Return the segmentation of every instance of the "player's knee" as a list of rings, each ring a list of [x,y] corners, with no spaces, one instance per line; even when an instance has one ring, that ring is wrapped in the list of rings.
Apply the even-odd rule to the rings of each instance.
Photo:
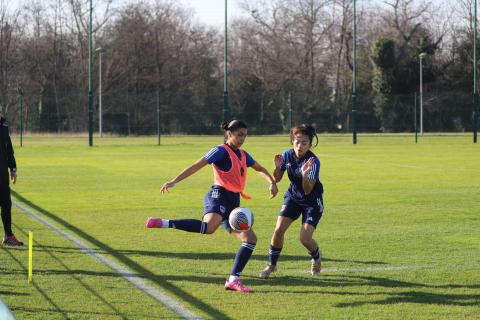
[[[240,240],[243,242],[251,243],[252,244],[256,244],[257,240],[256,234],[253,231],[250,231],[246,232],[240,233]]]
[[[206,225],[207,225],[205,230],[205,234],[209,234],[208,235],[212,234],[216,231],[217,227],[218,226],[215,226],[211,223],[206,223]]]
[[[256,244],[257,240],[257,238],[255,234],[256,233],[251,232],[253,233],[249,233],[247,236],[247,242],[249,243]]]
[[[311,244],[313,240],[311,236],[303,234],[301,234],[299,239],[301,243],[305,246],[307,246]]]

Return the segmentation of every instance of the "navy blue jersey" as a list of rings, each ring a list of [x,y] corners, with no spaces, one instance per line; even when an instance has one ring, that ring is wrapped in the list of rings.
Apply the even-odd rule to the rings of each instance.
[[[297,158],[293,149],[288,149],[282,155],[282,160],[280,168],[281,171],[287,171],[290,182],[291,182],[289,187],[285,194],[285,198],[290,198],[295,202],[301,205],[315,205],[319,200],[317,199],[322,199],[323,187],[319,179],[320,171],[320,161],[315,154],[309,151],[301,158]],[[311,193],[306,196],[303,190],[302,183],[301,167],[313,156],[314,161],[311,172],[309,174],[309,179],[316,181]]]
[[[225,148],[230,148],[228,145],[224,144],[221,146],[217,146],[213,147],[210,151],[205,154],[204,158],[210,164],[214,163],[219,169],[226,172],[231,168],[231,161],[227,151],[226,152]],[[246,162],[247,167],[252,167],[255,163],[255,161],[245,150]],[[240,160],[241,158],[241,154],[239,150],[230,149],[237,155]]]

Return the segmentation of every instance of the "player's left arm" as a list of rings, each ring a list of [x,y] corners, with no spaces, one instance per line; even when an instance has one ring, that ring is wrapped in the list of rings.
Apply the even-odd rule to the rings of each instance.
[[[266,169],[257,162],[255,160],[255,162],[251,167],[255,170],[262,176],[270,183],[269,192],[270,190],[270,198],[272,198],[276,196],[278,192],[278,188],[276,184],[275,180],[268,171],[267,169]]]
[[[16,160],[15,160],[13,147],[9,133],[8,128],[7,129],[7,156],[7,163],[10,170],[10,174],[13,184],[15,184],[17,179],[17,175]]]
[[[302,187],[305,195],[307,195],[311,193],[315,185],[316,181],[318,177],[319,163],[315,161],[315,157],[310,157],[305,163],[302,167],[301,169],[302,177]]]

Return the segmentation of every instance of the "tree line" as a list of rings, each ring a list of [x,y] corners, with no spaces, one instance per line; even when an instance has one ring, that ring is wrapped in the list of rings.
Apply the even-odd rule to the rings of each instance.
[[[162,133],[208,134],[218,132],[218,123],[222,120],[224,73],[224,28],[195,23],[193,11],[171,0],[133,1],[95,0],[93,12],[94,61],[93,76],[95,126],[98,126],[98,110],[99,58],[102,53],[102,110],[104,131],[125,134],[154,134],[159,115]],[[245,120],[255,133],[277,133],[286,131],[291,124],[307,122],[315,124],[320,132],[347,132],[351,130],[352,84],[353,2],[349,0],[275,0],[265,1],[243,0],[240,6],[242,14],[228,23],[228,82],[230,113]],[[423,58],[423,98],[424,126],[426,131],[464,131],[472,129],[473,92],[473,31],[472,0],[459,0],[454,3],[417,0],[395,0],[377,1],[357,0],[357,127],[362,132],[404,132],[413,130],[419,103],[420,54]],[[88,125],[88,40],[89,8],[87,0],[26,0],[16,7],[5,0],[0,0],[0,104],[13,130],[18,130],[21,116],[24,130],[32,132],[85,132]]]

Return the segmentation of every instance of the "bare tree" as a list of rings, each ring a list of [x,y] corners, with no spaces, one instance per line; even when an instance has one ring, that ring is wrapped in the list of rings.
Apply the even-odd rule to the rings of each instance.
[[[285,108],[278,108],[278,105],[286,105],[288,92],[296,92],[296,114],[303,114],[305,119],[311,118],[328,103],[331,90],[326,80],[329,66],[330,49],[332,45],[329,35],[333,27],[332,13],[329,9],[330,1],[312,0],[290,1],[273,1],[268,4],[249,1],[243,1],[242,8],[251,15],[252,26],[245,24],[244,30],[239,30],[240,35],[236,38],[241,39],[239,50],[249,50],[248,48],[255,48],[257,57],[265,62],[257,65],[256,70],[251,74],[264,78],[262,82],[270,97],[266,104],[276,106],[284,128],[289,125]],[[258,66],[263,66],[267,70],[259,70]],[[285,97],[280,102],[279,97]]]
[[[0,0],[0,104],[4,112],[8,113],[12,100],[12,92],[16,92],[17,87],[13,81],[14,77],[15,69],[18,63],[18,44],[20,36],[18,32],[19,28],[18,20],[20,11],[9,9],[8,1]]]

